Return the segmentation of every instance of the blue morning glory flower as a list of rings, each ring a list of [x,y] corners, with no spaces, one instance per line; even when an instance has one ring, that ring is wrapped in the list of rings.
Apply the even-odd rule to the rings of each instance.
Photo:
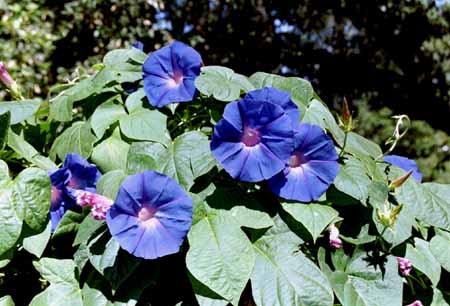
[[[71,153],[66,156],[63,167],[50,173],[49,174],[52,186],[50,216],[52,224],[52,231],[54,231],[65,212],[69,209],[77,207],[76,200],[76,193],[82,190],[93,192],[96,192],[96,183],[101,175],[96,166],[88,163],[84,158],[75,153]]]
[[[142,42],[138,41],[137,41],[133,43],[132,42],[132,47],[133,47],[141,51],[144,51],[144,44]]]
[[[111,233],[123,249],[137,257],[148,259],[153,259],[167,255],[177,253],[192,224],[193,201],[175,180],[157,172],[149,170],[142,173],[129,176],[123,182],[114,203],[107,212],[106,222]]]
[[[202,65],[202,60],[200,54],[192,48],[181,42],[176,41],[171,44],[160,49],[154,52],[148,57],[143,66],[144,90],[152,106],[159,108],[171,103],[192,101],[196,93],[194,82],[196,78],[200,73],[200,69]]]
[[[308,124],[300,124],[296,126],[295,137],[295,148],[291,152],[291,156],[284,170],[269,180],[269,186],[272,191],[279,196],[286,199],[304,202],[317,201],[333,182],[339,171],[338,157],[331,139],[319,126]]]
[[[285,95],[279,95],[280,92],[273,89],[264,89],[251,92],[242,99],[228,104],[224,111],[223,117],[215,126],[210,147],[215,158],[232,177],[246,182],[257,182],[270,178],[282,170],[287,162],[294,147],[293,126],[290,118],[282,107],[276,104],[284,104],[284,100],[278,101],[278,97],[284,99]],[[270,98],[272,102],[266,102]]]
[[[262,89],[249,92],[245,97],[248,100],[256,102],[254,103],[266,102],[275,104],[281,106],[289,117],[294,125],[295,126],[299,121],[300,113],[296,104],[292,101],[291,96],[288,92],[282,91],[275,88],[267,87],[262,88]]]
[[[412,175],[418,182],[422,182],[422,174],[419,169],[417,164],[415,161],[402,156],[394,155],[388,155],[384,156],[384,161],[388,163],[398,167],[404,170],[404,171],[408,171],[413,170]]]

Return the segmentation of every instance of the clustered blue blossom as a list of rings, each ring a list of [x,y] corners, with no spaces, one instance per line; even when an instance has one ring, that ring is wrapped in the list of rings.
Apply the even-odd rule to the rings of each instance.
[[[242,181],[253,182],[268,180],[270,189],[279,196],[286,199],[304,202],[316,201],[329,187],[339,172],[338,157],[331,139],[319,126],[299,123],[299,111],[289,94],[274,88],[267,88],[251,91],[243,98],[227,105],[222,118],[215,126],[211,144],[211,149],[214,156],[223,168],[233,177]]]
[[[101,174],[95,165],[89,163],[81,156],[74,153],[69,153],[66,157],[62,167],[59,169],[49,173],[52,187],[51,194],[51,200],[50,217],[52,225],[52,231],[54,231],[65,212],[70,209],[76,209],[78,206],[76,200],[77,200],[77,196],[81,191],[96,192],[96,184],[101,175]]]

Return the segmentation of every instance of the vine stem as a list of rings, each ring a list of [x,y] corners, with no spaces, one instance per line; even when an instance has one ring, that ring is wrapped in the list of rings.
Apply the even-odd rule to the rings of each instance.
[[[340,151],[339,158],[340,158],[344,155],[345,151],[345,149],[347,142],[348,135],[348,131],[345,131],[344,139],[342,148],[341,149],[341,153]]]

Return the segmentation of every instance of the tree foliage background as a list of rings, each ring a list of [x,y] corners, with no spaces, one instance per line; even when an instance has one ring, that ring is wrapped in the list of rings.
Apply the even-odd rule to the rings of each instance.
[[[394,153],[417,159],[426,179],[433,179],[439,182],[450,183],[450,144],[448,119],[450,115],[450,0],[387,0],[365,1],[349,0],[279,1],[253,0],[170,0],[166,1],[148,0],[118,0],[108,1],[88,0],[68,1],[46,0],[0,0],[0,58],[29,95],[46,97],[51,90],[50,85],[58,81],[72,82],[81,72],[74,67],[83,67],[87,70],[109,50],[126,46],[137,40],[143,41],[146,51],[157,49],[173,38],[189,43],[201,53],[206,65],[225,65],[247,75],[255,71],[261,71],[299,76],[310,80],[320,95],[338,111],[344,96],[351,102],[358,119],[357,131],[381,144],[392,134],[395,126],[394,114],[407,114],[412,120],[411,128]]]

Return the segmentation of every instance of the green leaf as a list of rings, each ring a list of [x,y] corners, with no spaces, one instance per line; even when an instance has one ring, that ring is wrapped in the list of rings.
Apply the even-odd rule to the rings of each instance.
[[[105,132],[109,127],[109,126],[113,124],[121,118],[127,115],[122,105],[115,102],[121,96],[115,96],[98,107],[97,107],[93,114],[92,113],[91,122],[92,129],[99,140],[102,138]]]
[[[53,234],[53,237],[56,237],[64,235],[70,233],[78,231],[79,227],[85,216],[83,213],[79,213],[71,210],[68,210],[63,216],[58,224],[58,225]]]
[[[51,187],[50,179],[46,171],[35,168],[27,168],[20,173],[14,180],[12,195],[11,201],[16,210],[19,217],[32,229],[37,232],[41,232],[46,226],[48,222],[48,213],[50,209]]]
[[[240,226],[245,227],[256,229],[262,229],[270,227],[274,225],[273,221],[268,214],[262,211],[250,209],[244,206],[234,206],[230,211],[231,215]]]
[[[10,121],[11,113],[9,112],[7,112],[3,114],[0,114],[0,150],[1,152],[4,148],[7,142],[8,136],[8,132],[10,125]]]
[[[75,276],[75,272],[76,266],[72,260],[64,259],[43,258],[39,261],[33,263],[34,267],[36,268],[43,278],[50,282],[50,286],[45,291],[34,297],[30,305],[31,306],[56,305],[61,306],[84,306],[83,304],[81,292],[78,282]]]
[[[167,143],[166,128],[166,123],[167,117],[163,114],[156,110],[149,110],[144,108],[140,108],[135,110],[127,116],[123,116],[120,120],[120,127],[123,134],[132,139],[154,141],[162,143]]]
[[[371,184],[371,180],[367,175],[363,163],[359,160],[355,158],[350,158],[345,161],[345,165],[341,167],[337,177],[334,182],[335,187],[340,191],[358,200],[363,203],[365,203],[368,195],[369,187]]]
[[[441,270],[439,263],[433,255],[430,249],[429,242],[417,238],[414,239],[415,244],[415,248],[409,244],[407,246],[405,258],[409,259],[412,263],[414,268],[418,269],[428,277],[431,281],[434,286],[436,286],[440,280]]]
[[[98,220],[95,220],[89,213],[84,219],[81,223],[78,230],[73,243],[73,246],[75,246],[88,241],[94,233],[105,225],[105,222],[102,222]]]
[[[449,185],[433,183],[420,184],[413,179],[408,179],[402,186],[396,189],[395,196],[399,203],[403,204],[405,209],[409,211],[412,216],[430,225],[450,230],[450,204],[449,200],[450,193],[450,189]],[[399,176],[405,172],[395,167],[391,167],[391,171],[390,176],[394,178]]]
[[[75,277],[75,271],[76,267],[73,261],[68,259],[43,258],[38,261],[32,263],[36,269],[41,275],[44,278],[52,284],[64,284],[73,286],[78,287],[78,282]]]
[[[432,238],[429,244],[430,250],[433,255],[441,265],[444,269],[450,272],[450,234],[442,232],[442,234],[438,233],[437,235]]]
[[[212,290],[230,302],[232,305],[237,306],[241,295],[250,277],[254,264],[255,256],[250,242],[239,226],[229,214],[215,209],[202,220],[196,223],[191,229],[188,235],[190,247],[186,257],[186,261],[188,269],[195,278]]]
[[[398,273],[398,263],[394,256],[389,256],[384,267],[385,271],[384,275],[379,268],[375,269],[373,266],[369,266],[367,261],[367,254],[361,251],[355,251],[351,259],[346,261],[345,272],[341,266],[336,271],[332,271],[325,261],[325,252],[322,247],[319,251],[318,258],[321,269],[327,276],[331,283],[335,293],[342,305],[349,306],[383,306],[387,305],[391,306],[402,306],[402,301],[403,283],[401,278]]]
[[[32,99],[28,100],[18,101],[4,102],[0,102],[0,115],[5,113],[10,112],[11,116],[10,122],[12,126],[13,125],[21,122],[31,117],[36,113],[39,108],[42,101],[41,99]]]
[[[72,121],[73,106],[75,102],[81,101],[86,99],[89,97],[100,93],[106,85],[115,79],[116,75],[107,69],[103,69],[95,75],[85,79],[60,93],[55,97],[50,100],[50,108],[49,119],[59,121]]]
[[[7,295],[9,296],[4,296],[0,298],[0,306],[15,306],[14,302],[11,297],[11,296]]]
[[[291,94],[291,99],[296,103],[299,108],[302,116],[305,113],[306,107],[309,103],[313,97],[314,91],[311,84],[307,80],[296,77],[284,77],[272,74],[261,72],[257,72],[250,76],[250,81],[256,88],[271,87],[279,89],[287,92]]]
[[[110,283],[114,291],[129,277],[138,266],[141,260],[124,251],[120,251],[120,246],[116,240],[112,238],[108,231],[95,238],[88,244],[89,256],[89,260],[96,270],[104,276]]]
[[[8,146],[13,150],[21,157],[40,168],[46,170],[53,170],[57,168],[56,164],[46,157],[40,155],[38,151],[32,146],[27,142],[25,140],[21,134],[21,136],[17,135],[10,129],[8,132]]]
[[[441,291],[437,289],[434,289],[433,292],[433,298],[432,302],[430,306],[449,306],[449,305],[445,300]]]
[[[116,129],[111,137],[110,137],[94,147],[91,158],[94,163],[99,167],[102,172],[107,172],[115,170],[126,170],[127,156],[130,145],[122,140],[120,134],[119,129]]]
[[[145,53],[140,50],[136,48],[131,48],[127,49],[119,49],[113,50],[107,53],[103,59],[103,63],[106,69],[114,73],[116,81],[120,83],[127,82],[134,82],[142,79],[142,65],[147,57]]]
[[[155,142],[135,142],[131,144],[127,158],[127,169],[128,173],[133,174],[137,173],[142,172],[149,169],[159,169],[159,160],[161,160],[166,152],[166,148],[162,144]]]
[[[239,99],[241,92],[248,92],[254,89],[254,87],[247,77],[236,73],[231,69],[219,66],[207,66],[201,68],[201,73],[195,80],[195,86],[201,93],[207,96],[213,96],[216,100],[228,102]]]
[[[95,136],[92,133],[90,124],[87,122],[78,121],[78,122],[73,123],[71,127],[65,130],[61,135],[57,137],[52,147],[52,151],[54,150],[60,159],[64,160],[67,154],[72,153],[76,153],[86,158],[90,156],[93,148],[93,144],[96,140]]]
[[[302,253],[298,249],[298,245],[303,241],[290,232],[289,229],[279,228],[278,223],[276,227],[273,227],[254,243],[254,247],[256,255],[256,260],[251,279],[253,297],[258,306],[272,305],[276,306],[289,305],[305,305],[328,306],[333,305],[333,295],[332,290],[326,278],[318,268]]]
[[[361,245],[369,243],[375,241],[377,237],[369,234],[369,224],[367,224],[362,227],[360,232],[356,238],[346,237],[340,234],[340,238],[345,241],[352,244],[357,245]]]
[[[426,213],[427,214],[420,219],[432,225],[437,226],[450,231],[450,184],[426,183],[422,185],[424,189]]]
[[[178,136],[173,142],[169,143],[167,149],[163,150],[162,145],[153,145],[149,143],[132,144],[128,158],[128,172],[133,173],[142,171],[147,169],[151,169],[165,174],[175,179],[188,191],[193,184],[195,179],[211,170],[217,164],[210,151],[208,137],[201,132],[193,131]]]
[[[127,175],[123,170],[114,170],[107,173],[101,176],[97,183],[97,192],[102,195],[114,200],[119,190],[120,186]]]
[[[228,301],[225,300],[220,296],[201,283],[197,280],[190,274],[189,273],[189,278],[199,306],[225,306],[229,305]]]
[[[144,90],[143,88],[139,88],[139,89],[128,96],[125,102],[125,105],[129,113],[133,113],[133,112],[137,111],[143,107],[143,101],[142,101],[146,95]]]
[[[28,237],[26,237],[23,241],[23,246],[25,250],[39,258],[41,257],[50,239],[51,233],[51,222],[48,222],[47,227],[40,233],[39,234]]]
[[[287,203],[282,204],[283,209],[289,213],[290,215],[304,226],[312,236],[314,243],[325,228],[331,223],[339,220],[338,212],[329,206],[317,204]]]
[[[0,187],[0,224],[2,225],[2,229],[0,232],[0,256],[12,248],[15,247],[16,243],[20,236],[22,225],[22,221],[17,214],[12,204],[11,198],[13,193],[11,186],[12,182],[4,184]]]

